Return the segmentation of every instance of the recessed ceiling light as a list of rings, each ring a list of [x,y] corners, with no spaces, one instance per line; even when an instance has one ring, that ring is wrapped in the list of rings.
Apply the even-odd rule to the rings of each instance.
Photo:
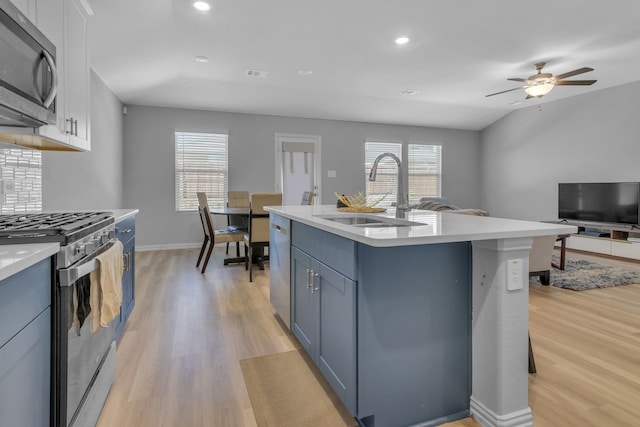
[[[404,36],[400,37],[395,40],[395,43],[399,45],[403,45],[409,42],[410,40],[408,37]]]
[[[196,56],[195,59],[196,61],[201,63],[205,63],[209,62],[209,58],[205,56]]]
[[[423,92],[419,90],[404,90],[406,91],[402,91],[401,94],[410,96],[414,96],[419,94]]]
[[[205,1],[202,1],[201,0],[193,2],[193,7],[201,11],[207,11],[211,9],[211,5]]]
[[[298,74],[302,76],[309,76],[314,72],[311,70],[298,70]]]

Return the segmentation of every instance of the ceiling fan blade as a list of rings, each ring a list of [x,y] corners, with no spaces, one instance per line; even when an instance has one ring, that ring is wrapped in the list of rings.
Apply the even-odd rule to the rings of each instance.
[[[570,81],[564,80],[559,80],[561,81],[556,81],[555,84],[556,86],[563,85],[590,85],[594,84],[597,80],[568,80]]]
[[[512,81],[523,82],[527,82],[527,80],[522,78],[509,78],[506,80]]]
[[[522,89],[522,87],[518,87],[516,88],[510,89],[487,95],[484,97],[488,97],[492,96],[509,92]]]
[[[589,67],[582,67],[582,68],[571,71],[568,72],[563,74],[557,75],[555,77],[556,80],[560,80],[580,74],[588,72],[593,71],[593,69]]]

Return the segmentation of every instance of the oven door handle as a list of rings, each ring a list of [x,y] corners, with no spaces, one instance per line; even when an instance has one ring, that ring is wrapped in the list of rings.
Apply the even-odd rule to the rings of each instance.
[[[97,261],[97,256],[112,247],[115,242],[115,239],[111,239],[104,245],[98,249],[90,259],[80,265],[65,269],[59,269],[59,287],[67,287],[71,286],[80,278],[90,273],[99,268]]]
[[[92,272],[98,268],[96,259],[95,257],[90,260],[78,266],[67,269],[63,269],[59,270],[59,287],[67,287],[71,286],[80,278]]]

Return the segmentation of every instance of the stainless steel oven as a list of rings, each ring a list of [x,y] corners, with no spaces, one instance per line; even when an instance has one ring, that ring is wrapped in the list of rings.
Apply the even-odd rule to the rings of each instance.
[[[113,322],[91,334],[90,327],[91,310],[89,306],[90,288],[90,274],[98,268],[96,257],[110,248],[115,243],[115,232],[113,228],[106,228],[113,231],[110,237],[108,230],[105,241],[95,243],[81,243],[78,248],[89,247],[85,250],[87,255],[75,264],[58,270],[58,281],[54,298],[54,358],[57,369],[56,375],[58,402],[54,405],[56,421],[54,425],[63,427],[72,426],[82,427],[95,425],[114,379],[116,363],[115,344],[115,326]]]
[[[51,389],[52,427],[83,427],[95,425],[114,379],[116,357],[114,335],[115,327],[113,322],[105,328],[99,328],[93,335],[90,330],[90,275],[97,267],[96,257],[111,248],[116,242],[114,218],[111,212],[70,212],[17,215],[0,215],[0,244],[59,242],[61,250],[55,255],[56,273],[52,288],[52,352],[51,359],[52,385]]]
[[[38,127],[43,125],[56,123],[56,98],[57,88],[56,47],[8,0],[0,0],[0,55],[2,59],[0,63],[0,126]]]

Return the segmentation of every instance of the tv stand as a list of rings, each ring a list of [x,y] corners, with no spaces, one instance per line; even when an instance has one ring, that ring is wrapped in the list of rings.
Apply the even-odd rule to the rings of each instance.
[[[567,239],[566,246],[569,249],[587,252],[591,252],[609,256],[631,259],[640,261],[640,228],[636,225],[597,223],[592,223],[573,221],[566,221],[567,224],[578,226],[578,233],[571,236],[571,238]]]

